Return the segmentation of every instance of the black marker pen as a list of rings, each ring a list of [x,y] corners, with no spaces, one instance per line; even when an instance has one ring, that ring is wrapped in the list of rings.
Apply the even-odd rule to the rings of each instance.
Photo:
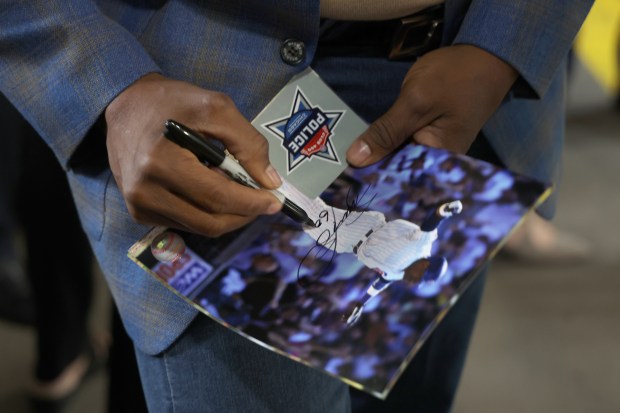
[[[201,137],[195,132],[183,125],[173,120],[168,120],[165,124],[166,128],[165,137],[182,147],[189,150],[202,162],[206,162],[223,170],[235,181],[246,186],[257,189],[262,189],[235,159],[226,155],[225,151],[219,147],[207,141]],[[280,192],[276,190],[266,190],[270,192],[283,203],[282,212],[297,222],[309,225],[315,228],[315,224],[303,209],[288,199]]]

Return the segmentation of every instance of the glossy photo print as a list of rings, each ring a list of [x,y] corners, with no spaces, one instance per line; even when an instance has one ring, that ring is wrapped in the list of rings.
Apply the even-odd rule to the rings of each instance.
[[[163,228],[154,229],[132,247],[128,255],[147,271],[202,312],[258,344],[340,379],[379,398],[385,398],[403,370],[435,327],[455,303],[480,270],[529,211],[542,202],[550,190],[547,185],[472,158],[422,146],[407,145],[399,152],[377,164],[363,169],[346,169],[318,196],[309,196],[291,184],[284,184],[283,193],[307,212],[316,225],[299,224],[283,214],[260,218],[246,227],[216,239]]]

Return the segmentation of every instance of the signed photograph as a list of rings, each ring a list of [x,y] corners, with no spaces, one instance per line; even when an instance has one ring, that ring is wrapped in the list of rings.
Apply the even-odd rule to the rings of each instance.
[[[164,228],[155,228],[130,248],[127,256],[203,313],[254,342],[321,371],[380,398],[385,398],[406,366],[474,278],[530,210],[545,199],[550,189],[544,184],[467,156],[411,144],[379,163],[363,169],[347,168],[345,151],[367,125],[309,69],[286,85],[252,122],[269,142],[270,159],[284,181],[280,193],[308,216],[300,223],[285,214],[260,217],[248,226],[215,239]]]
[[[157,227],[132,248],[129,255],[145,269],[207,315],[259,344],[341,379],[347,383],[381,398],[385,397],[417,350],[483,266],[527,213],[544,199],[548,189],[546,185],[472,158],[422,146],[409,145],[389,159],[366,169],[346,169],[319,197],[311,198],[292,187],[284,188],[287,197],[306,210],[316,226],[300,224],[281,214],[261,218],[244,228],[216,239]]]

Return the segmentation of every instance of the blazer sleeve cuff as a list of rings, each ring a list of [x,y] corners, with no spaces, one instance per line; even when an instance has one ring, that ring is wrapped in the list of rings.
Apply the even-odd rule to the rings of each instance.
[[[50,146],[65,169],[69,169],[71,157],[108,105],[120,92],[146,74],[162,71],[134,36],[117,24],[99,13],[93,13],[70,25],[37,27],[37,22],[33,22],[28,35],[20,37],[10,58],[0,65],[0,76],[5,94]]]
[[[468,10],[462,25],[453,43],[474,45],[495,55],[509,64],[518,71],[520,75],[511,92],[515,97],[532,98],[539,98],[544,95],[561,63],[566,56],[589,8],[590,2],[575,0],[572,8],[557,2],[517,2],[513,1],[499,2],[473,1]]]

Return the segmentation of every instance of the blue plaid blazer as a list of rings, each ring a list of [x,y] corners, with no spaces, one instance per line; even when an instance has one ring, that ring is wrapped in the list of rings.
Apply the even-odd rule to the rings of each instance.
[[[154,354],[167,348],[197,314],[195,310],[155,281],[126,257],[127,249],[149,229],[132,221],[108,167],[103,133],[88,133],[100,129],[100,116],[110,101],[127,86],[148,72],[157,72],[229,94],[247,118],[251,120],[289,78],[309,65],[316,50],[319,27],[319,0],[0,0],[0,89],[49,144],[67,171],[83,224],[130,335],[143,351]],[[486,49],[513,65],[522,75],[510,95],[483,129],[497,153],[509,168],[548,181],[557,181],[564,125],[562,116],[565,84],[562,62],[592,2],[588,0],[447,0],[444,43],[469,43]],[[286,65],[279,57],[280,43],[287,38],[301,39],[307,46],[306,59],[298,66]],[[549,213],[553,207],[550,202],[543,211]]]

